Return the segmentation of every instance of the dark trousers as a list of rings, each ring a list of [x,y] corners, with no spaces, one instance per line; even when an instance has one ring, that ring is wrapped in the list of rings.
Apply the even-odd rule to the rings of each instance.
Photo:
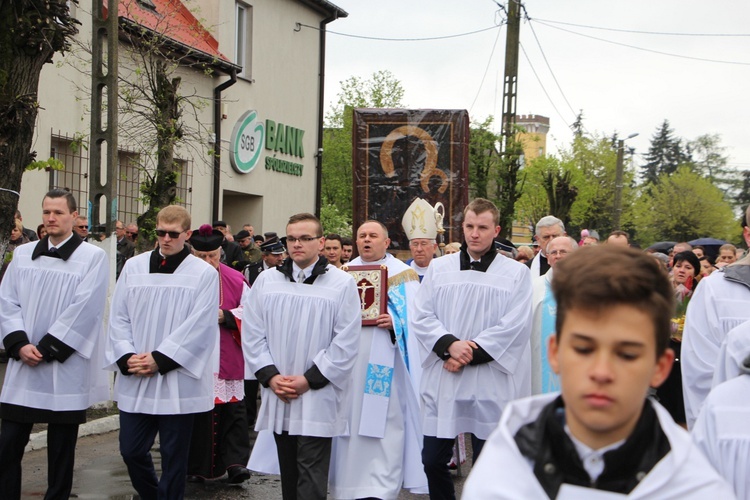
[[[194,414],[174,415],[154,415],[124,412],[120,410],[120,433],[119,438],[120,452],[127,467],[133,487],[143,500],[152,500],[183,499],[186,481],[188,458]],[[150,450],[154,443],[157,431],[160,437],[160,448],[162,476],[158,481]]]
[[[44,498],[47,500],[68,499],[72,491],[75,451],[79,424],[60,424],[50,423],[48,427],[47,449],[48,457],[48,488]],[[28,442],[33,424],[16,422],[3,419],[0,428],[0,497],[13,500],[21,498],[22,471],[21,464],[24,453],[24,449]]]
[[[247,417],[247,422],[249,427],[254,427],[256,421],[258,408],[257,404],[258,400],[259,383],[258,380],[245,380],[244,383],[245,399],[244,399],[246,407]]]
[[[327,486],[331,452],[332,438],[315,437],[290,435],[286,432],[279,434],[274,433],[280,468],[282,487],[282,495],[284,500],[325,500],[327,496]]]
[[[427,478],[430,497],[431,500],[455,500],[455,490],[448,465],[452,456],[452,449],[455,439],[440,438],[424,435],[422,455],[422,461]],[[472,434],[473,463],[475,463],[486,441],[477,438]]]
[[[246,467],[250,456],[250,446],[245,404],[244,400],[238,402],[218,404],[211,411],[195,414],[189,457],[188,474],[208,478],[216,478],[224,475],[228,468],[235,466]]]

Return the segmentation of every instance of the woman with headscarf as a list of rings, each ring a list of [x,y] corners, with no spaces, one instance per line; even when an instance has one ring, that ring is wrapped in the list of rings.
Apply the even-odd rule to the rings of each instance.
[[[675,316],[672,321],[672,334],[669,347],[675,352],[675,360],[671,372],[667,379],[656,391],[657,396],[661,404],[668,410],[675,421],[682,426],[686,427],[686,420],[682,387],[680,360],[682,333],[687,306],[697,284],[697,278],[702,270],[698,257],[691,251],[683,251],[673,256],[672,280],[675,290],[675,295],[677,306]]]

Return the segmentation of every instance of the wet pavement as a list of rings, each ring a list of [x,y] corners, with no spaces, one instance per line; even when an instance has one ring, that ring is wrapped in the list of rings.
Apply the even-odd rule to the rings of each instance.
[[[73,488],[71,498],[106,500],[130,500],[138,497],[132,487],[124,464],[119,453],[118,431],[80,437],[77,446]],[[262,475],[253,473],[251,479],[240,485],[232,485],[221,479],[199,484],[187,483],[185,498],[223,500],[239,499],[260,500],[282,500],[280,476],[270,475]],[[22,500],[43,499],[47,486],[47,456],[46,449],[36,449],[25,453],[23,461]],[[463,466],[463,475],[460,477],[453,473],[457,497],[460,497],[463,484],[470,469],[470,458]],[[415,495],[403,490],[398,500],[427,500],[427,495]],[[155,450],[152,454],[158,472],[160,467],[159,453]],[[0,364],[0,387],[4,378],[6,364]],[[470,442],[467,438],[467,455],[471,456]]]

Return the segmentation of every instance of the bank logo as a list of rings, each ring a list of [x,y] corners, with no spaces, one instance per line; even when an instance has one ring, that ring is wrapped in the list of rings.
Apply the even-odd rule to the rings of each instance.
[[[237,122],[232,133],[232,153],[230,158],[232,166],[237,172],[244,174],[251,172],[259,162],[265,139],[265,128],[263,122],[258,119],[257,111],[251,110],[245,113]]]

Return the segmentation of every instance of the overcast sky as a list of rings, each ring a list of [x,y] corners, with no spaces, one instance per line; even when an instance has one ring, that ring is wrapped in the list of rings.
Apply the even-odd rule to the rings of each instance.
[[[531,21],[523,20],[520,29],[523,50],[519,56],[517,114],[538,114],[550,117],[549,153],[568,145],[572,137],[569,126],[582,108],[585,128],[592,133],[641,134],[626,143],[636,148],[636,154],[646,154],[653,134],[666,117],[677,135],[688,140],[707,133],[720,134],[731,163],[741,169],[750,169],[750,142],[747,131],[750,76],[750,3],[745,0],[631,0],[627,2],[594,0],[527,0],[524,5]],[[330,33],[327,38],[326,106],[335,101],[341,81],[353,76],[367,77],[377,70],[390,70],[404,85],[406,106],[414,108],[468,109],[472,120],[481,121],[490,114],[501,120],[506,30],[504,26],[468,36],[432,41],[385,41],[354,38]],[[350,15],[328,25],[329,30],[348,34],[384,38],[423,38],[458,34],[490,28],[504,21],[505,15],[493,0],[332,0]],[[687,36],[634,33],[615,30],[694,34]],[[597,40],[592,37],[668,54],[660,54]],[[696,34],[742,34],[746,36],[700,36]]]

